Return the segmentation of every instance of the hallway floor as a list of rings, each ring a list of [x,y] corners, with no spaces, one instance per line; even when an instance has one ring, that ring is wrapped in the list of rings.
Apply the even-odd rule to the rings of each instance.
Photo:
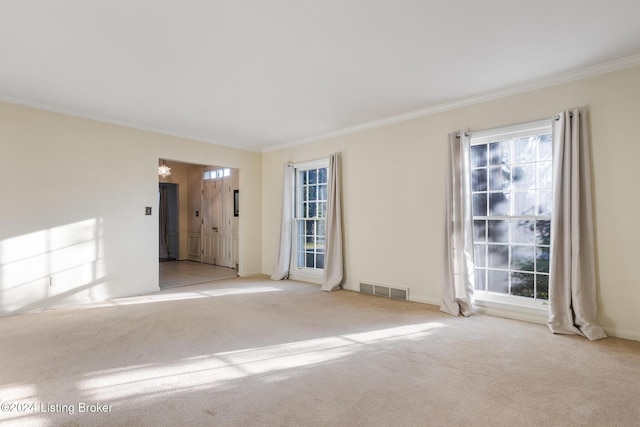
[[[237,276],[235,269],[207,264],[190,261],[167,261],[159,262],[159,281],[160,289],[165,289],[203,283],[219,280],[233,278]]]

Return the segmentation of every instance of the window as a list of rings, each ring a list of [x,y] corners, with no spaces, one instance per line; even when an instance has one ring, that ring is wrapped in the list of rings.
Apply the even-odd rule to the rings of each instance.
[[[520,304],[544,305],[548,299],[551,213],[552,197],[552,148],[551,123],[547,121],[506,129],[472,134],[470,158],[475,270],[475,298],[502,301],[506,300]]]
[[[297,164],[295,170],[295,217],[294,246],[293,254],[294,260],[292,264],[298,271],[303,270],[307,273],[320,274],[324,268],[325,258],[325,223],[327,204],[327,184],[328,160]]]
[[[219,179],[230,176],[230,168],[222,168],[224,169],[210,170],[203,172],[203,179],[206,180],[214,180]]]

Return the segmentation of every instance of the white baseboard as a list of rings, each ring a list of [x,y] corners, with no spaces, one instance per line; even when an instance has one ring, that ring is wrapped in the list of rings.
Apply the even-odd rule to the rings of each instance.
[[[636,341],[640,341],[640,331],[633,331],[616,328],[603,327],[608,336],[624,339]]]

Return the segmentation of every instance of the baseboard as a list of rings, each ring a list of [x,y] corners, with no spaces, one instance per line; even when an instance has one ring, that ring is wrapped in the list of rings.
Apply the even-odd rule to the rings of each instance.
[[[603,327],[603,328],[608,336],[624,339],[636,341],[640,341],[640,331],[633,331],[616,328]]]
[[[239,272],[238,275],[240,277],[249,277],[262,275],[264,274],[260,271],[248,271],[250,272],[242,271],[244,272]]]

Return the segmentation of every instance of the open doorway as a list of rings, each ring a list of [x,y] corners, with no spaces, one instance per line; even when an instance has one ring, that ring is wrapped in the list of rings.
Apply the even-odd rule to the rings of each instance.
[[[239,170],[233,168],[192,164],[160,159],[159,165],[170,169],[168,174],[159,175],[158,205],[159,213],[159,275],[161,288],[181,286],[229,278],[237,276],[239,247],[239,228],[237,204],[234,205],[234,195],[239,192]]]

